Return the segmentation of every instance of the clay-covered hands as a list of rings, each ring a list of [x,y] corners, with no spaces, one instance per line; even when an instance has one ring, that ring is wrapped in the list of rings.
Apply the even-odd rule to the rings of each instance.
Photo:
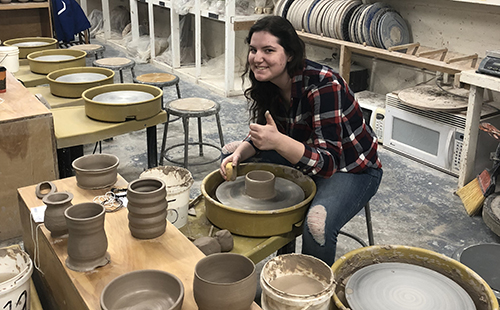
[[[263,150],[276,150],[279,143],[283,140],[282,134],[278,130],[276,125],[269,111],[266,111],[265,116],[267,121],[266,125],[250,124],[250,135],[253,143],[258,149]]]

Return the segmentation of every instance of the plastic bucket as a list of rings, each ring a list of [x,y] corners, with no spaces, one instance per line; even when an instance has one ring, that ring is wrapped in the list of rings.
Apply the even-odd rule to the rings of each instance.
[[[19,69],[19,48],[16,46],[0,46],[0,66],[3,66],[7,68],[7,70],[13,73],[17,72]]]
[[[263,267],[260,278],[260,284],[262,289],[261,300],[261,305],[264,310],[329,310],[333,306],[331,299],[333,294],[334,278],[332,270],[326,263],[312,256],[300,254],[289,254],[278,256],[268,261]]]
[[[25,309],[29,310],[30,306],[30,280],[33,270],[33,265],[29,255],[18,247],[0,248],[0,305],[2,309],[17,310]]]
[[[168,210],[174,210],[177,212],[168,212],[167,220],[169,220],[175,227],[180,228],[187,224],[188,218],[189,199],[190,195],[190,189],[194,182],[192,175],[189,170],[181,167],[173,166],[160,166],[144,171],[139,177],[156,177],[161,179],[166,185],[168,205]]]

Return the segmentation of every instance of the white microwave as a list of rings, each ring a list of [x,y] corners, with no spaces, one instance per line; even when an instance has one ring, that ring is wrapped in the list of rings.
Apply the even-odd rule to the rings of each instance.
[[[355,98],[358,102],[362,110],[365,123],[369,124],[374,131],[378,139],[379,144],[383,142],[384,128],[385,109],[386,101],[385,95],[383,95],[368,91],[363,91],[355,93]]]
[[[465,113],[453,113],[438,111],[421,110],[401,103],[396,94],[390,93],[386,95],[385,127],[383,142],[384,148],[391,150],[455,176],[459,174],[466,117]],[[490,153],[495,151],[498,144],[497,140],[489,136],[486,132],[479,131],[474,170],[476,176],[486,168],[491,168],[493,163],[490,159]],[[500,124],[500,111],[488,105],[483,105],[480,122],[489,122],[498,128]]]

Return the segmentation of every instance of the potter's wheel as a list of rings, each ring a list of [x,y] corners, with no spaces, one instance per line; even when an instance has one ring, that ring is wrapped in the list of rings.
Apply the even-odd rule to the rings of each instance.
[[[222,183],[216,190],[216,197],[223,204],[234,208],[246,210],[277,210],[289,207],[301,202],[305,197],[304,192],[300,186],[289,180],[279,177],[275,177],[275,189],[276,195],[270,199],[255,199],[245,194],[245,176],[239,176],[235,181]]]
[[[354,310],[376,309],[397,310],[403,310],[407,309],[418,310],[438,309],[443,310],[472,310],[476,308],[471,298],[464,289],[451,279],[433,270],[412,264],[387,262],[367,266],[355,272],[348,280],[345,289],[345,295],[350,307]]]
[[[38,61],[53,62],[68,60],[74,59],[77,57],[70,55],[43,55],[45,56],[41,56],[34,58],[34,59]]]
[[[114,91],[102,93],[92,98],[93,101],[104,103],[135,103],[150,100],[154,98],[153,94],[143,91],[139,91],[122,90],[118,91]]]
[[[32,41],[28,42],[23,42],[12,44],[12,45],[20,47],[31,47],[42,46],[47,44],[47,42],[37,41]]]
[[[81,73],[73,73],[60,76],[55,79],[55,81],[61,82],[72,83],[77,83],[92,82],[105,79],[107,78],[107,76],[103,74],[99,73],[85,72]]]

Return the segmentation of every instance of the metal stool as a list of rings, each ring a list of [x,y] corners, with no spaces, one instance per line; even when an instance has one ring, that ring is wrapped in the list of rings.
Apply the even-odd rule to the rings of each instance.
[[[367,227],[367,231],[369,244],[370,246],[375,244],[374,241],[371,215],[369,202],[364,207],[365,211],[366,223]],[[368,246],[367,245],[364,241],[364,240],[357,236],[346,232],[342,230],[338,233],[344,235],[353,239],[359,243],[364,247]]]
[[[93,66],[107,68],[112,70],[119,71],[120,77],[120,82],[123,83],[123,75],[122,70],[127,69],[131,69],[132,77],[133,78],[135,78],[135,71],[134,73],[135,62],[134,60],[123,57],[109,57],[111,58],[106,58],[98,59],[93,61]]]
[[[78,45],[74,45],[69,47],[69,49],[79,50],[84,51],[87,53],[87,57],[91,57],[94,56],[96,61],[100,57],[98,56],[99,54],[102,59],[104,57],[103,52],[105,51],[105,47],[103,45],[97,44],[80,44]]]
[[[162,89],[169,86],[175,85],[177,93],[178,99],[182,98],[181,97],[179,86],[179,78],[175,75],[167,73],[146,73],[148,74],[143,74],[133,78],[134,83],[146,84],[158,87]]]
[[[160,165],[163,165],[163,160],[164,158],[171,162],[181,165],[186,169],[188,166],[188,151],[189,145],[199,145],[199,155],[203,157],[203,145],[209,146],[219,150],[219,152],[224,144],[222,129],[219,116],[220,106],[217,102],[203,98],[186,98],[174,100],[166,104],[167,120],[165,124],[160,156]],[[184,143],[177,144],[165,149],[167,136],[169,119],[170,115],[178,116],[182,119],[184,130]],[[215,115],[217,123],[220,142],[221,147],[208,143],[202,141],[202,125],[201,118],[211,115]],[[198,120],[198,142],[189,143],[189,118],[196,117]],[[166,155],[168,151],[179,146],[184,146],[184,159],[183,163],[169,159]],[[217,158],[201,163],[197,163],[192,165],[201,165],[211,163],[220,159],[220,154]]]

